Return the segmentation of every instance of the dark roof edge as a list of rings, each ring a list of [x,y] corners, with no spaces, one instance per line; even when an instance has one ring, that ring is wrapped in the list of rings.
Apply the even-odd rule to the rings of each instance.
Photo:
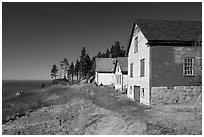
[[[194,46],[201,46],[202,44],[201,45],[199,41],[199,45],[198,42],[194,41],[177,41],[163,40],[147,40],[149,41],[145,44],[148,44],[150,46],[154,46],[164,44],[170,45],[174,45],[175,47],[175,44],[178,44],[179,47],[179,45]]]
[[[134,29],[136,24],[134,20],[134,23],[133,23],[131,32],[128,44],[126,52],[126,56],[128,56],[128,54],[130,47],[132,39],[133,33],[134,33]]]

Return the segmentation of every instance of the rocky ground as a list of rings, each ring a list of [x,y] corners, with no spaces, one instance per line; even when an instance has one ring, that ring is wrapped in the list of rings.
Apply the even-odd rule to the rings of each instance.
[[[39,109],[13,121],[10,121],[2,125],[2,134],[35,134],[33,135],[42,134],[64,134],[81,135],[88,134],[101,135],[105,134],[112,135],[124,134],[128,135],[135,134],[202,134],[202,115],[201,111],[195,111],[183,105],[154,106],[150,108],[139,104],[129,99],[124,95],[110,87],[98,86],[87,84],[83,84],[79,85],[73,85],[70,87],[64,88],[64,92],[63,97],[59,95],[51,95],[45,99],[51,102],[61,101],[61,103]]]

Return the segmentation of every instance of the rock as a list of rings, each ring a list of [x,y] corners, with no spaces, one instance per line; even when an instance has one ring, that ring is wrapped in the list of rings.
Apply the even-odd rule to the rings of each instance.
[[[16,96],[18,96],[24,93],[24,91],[19,91],[21,92],[16,92]]]
[[[20,94],[20,92],[16,92],[16,96],[19,96]]]

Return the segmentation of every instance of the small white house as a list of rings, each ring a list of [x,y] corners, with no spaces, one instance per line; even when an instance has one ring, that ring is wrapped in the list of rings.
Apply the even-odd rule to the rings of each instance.
[[[114,70],[116,62],[116,58],[96,58],[96,64],[95,81],[98,85],[102,84],[105,85],[110,85],[114,84],[115,80],[115,77]]]
[[[114,69],[115,77],[115,89],[118,90],[123,91],[127,90],[128,80],[128,57],[118,57],[116,62],[115,71]]]

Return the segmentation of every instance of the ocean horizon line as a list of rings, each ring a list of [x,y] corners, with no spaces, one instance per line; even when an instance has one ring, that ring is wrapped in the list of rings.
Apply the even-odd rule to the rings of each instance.
[[[2,81],[53,81],[50,79],[2,79]]]

